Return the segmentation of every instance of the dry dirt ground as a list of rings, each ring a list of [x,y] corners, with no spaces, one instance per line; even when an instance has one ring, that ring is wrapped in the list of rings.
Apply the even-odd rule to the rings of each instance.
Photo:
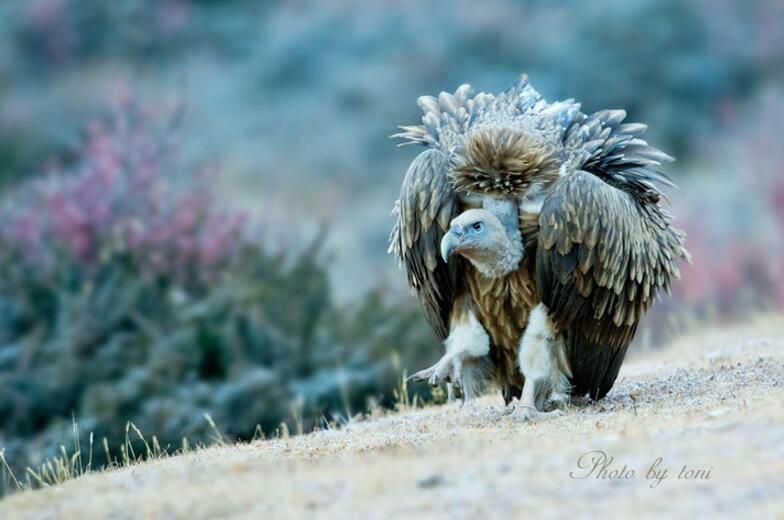
[[[697,332],[653,353],[637,355],[627,362],[614,389],[602,402],[572,406],[563,417],[533,424],[502,413],[501,397],[490,396],[462,408],[452,405],[415,410],[352,424],[338,431],[320,432],[300,437],[209,449],[188,455],[154,461],[119,470],[89,475],[53,488],[18,494],[0,502],[0,519],[149,519],[287,518],[499,518],[585,516],[703,517],[784,518],[784,318],[767,316],[745,326]]]

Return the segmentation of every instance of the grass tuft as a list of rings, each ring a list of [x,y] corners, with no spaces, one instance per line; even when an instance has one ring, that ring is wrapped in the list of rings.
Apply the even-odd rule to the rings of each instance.
[[[0,448],[0,497],[15,492],[55,486],[91,473],[124,468],[144,461],[160,459],[191,453],[194,449],[200,449],[211,445],[228,446],[230,442],[209,414],[204,412],[204,418],[210,430],[209,443],[192,445],[188,438],[183,437],[180,445],[173,451],[169,445],[162,447],[157,437],[153,435],[149,438],[131,421],[126,422],[124,438],[116,449],[112,450],[108,439],[102,436],[99,449],[103,452],[104,461],[100,466],[94,463],[95,437],[91,431],[86,451],[82,449],[80,431],[76,418],[72,417],[72,428],[73,446],[69,449],[64,445],[60,445],[58,454],[45,460],[36,467],[26,467],[24,479],[18,478],[5,456],[5,450]],[[331,412],[332,421],[322,414],[316,422],[320,429],[330,430],[337,429],[368,417],[379,417],[393,411],[382,407],[376,399],[368,398],[366,412],[353,415],[346,399],[343,404],[345,410]],[[409,411],[443,401],[443,397],[437,390],[432,392],[433,401],[422,399],[418,394],[410,392],[407,383],[407,372],[398,370],[400,376],[394,392],[394,411]],[[291,408],[291,420],[295,429],[292,433],[288,422],[281,422],[273,437],[266,436],[262,426],[257,424],[251,442],[272,438],[285,440],[294,434],[301,435],[305,433],[303,413],[304,400],[296,400]],[[141,445],[144,449],[137,453],[134,444],[137,448]],[[399,369],[399,360],[392,359],[396,362]]]
[[[38,466],[26,468],[24,479],[18,478],[5,456],[5,450],[0,448],[0,497],[16,492],[55,486],[91,473],[113,470],[133,465],[144,461],[160,459],[189,453],[194,449],[187,438],[183,436],[180,448],[171,451],[169,445],[163,448],[155,435],[148,439],[133,422],[126,422],[125,437],[117,450],[120,454],[120,458],[114,457],[107,438],[103,436],[101,444],[106,462],[99,466],[94,465],[95,438],[93,432],[89,433],[89,443],[86,454],[86,462],[83,453],[78,425],[74,418],[72,425],[73,437],[73,445],[71,450],[60,444],[58,455],[45,460]],[[213,434],[211,438],[214,444],[227,445],[226,440],[211,417],[205,413],[205,418]],[[137,438],[144,448],[143,452],[137,453],[132,446]],[[198,445],[197,448],[204,448],[208,445]],[[263,438],[263,430],[259,437]]]

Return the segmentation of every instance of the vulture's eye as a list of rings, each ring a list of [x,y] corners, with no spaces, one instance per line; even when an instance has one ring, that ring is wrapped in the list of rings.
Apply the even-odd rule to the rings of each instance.
[[[483,227],[483,226],[482,222],[477,222],[472,225],[472,229],[477,232],[478,232],[482,231]]]

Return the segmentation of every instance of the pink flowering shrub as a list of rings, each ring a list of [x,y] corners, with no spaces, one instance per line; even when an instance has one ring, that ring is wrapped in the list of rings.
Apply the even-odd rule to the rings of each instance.
[[[665,331],[681,318],[693,321],[739,319],[761,310],[784,309],[784,149],[779,141],[784,129],[784,104],[776,94],[762,97],[757,109],[745,114],[745,118],[731,122],[735,130],[728,135],[715,137],[706,144],[700,155],[705,158],[693,175],[679,178],[681,189],[673,193],[673,208],[677,225],[687,231],[687,246],[692,255],[692,264],[681,266],[682,279],[674,282],[671,297],[664,297],[643,325],[657,332]]]
[[[0,206],[0,248],[27,268],[45,275],[62,268],[63,264],[71,265],[80,275],[87,275],[101,263],[125,257],[142,271],[171,279],[188,287],[197,287],[211,280],[236,259],[240,250],[248,241],[247,220],[244,215],[218,211],[210,197],[209,177],[200,173],[193,178],[172,176],[170,171],[173,142],[170,125],[158,122],[131,102],[124,107],[116,111],[108,125],[98,122],[90,126],[87,139],[76,164],[70,167],[54,167],[41,178],[31,181],[7,196]]]

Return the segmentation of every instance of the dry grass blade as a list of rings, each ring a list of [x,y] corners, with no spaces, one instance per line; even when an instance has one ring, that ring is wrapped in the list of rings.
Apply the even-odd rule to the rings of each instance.
[[[220,445],[226,445],[225,439],[223,435],[212,418],[208,413],[202,414],[210,427],[213,433],[210,438],[216,443]]]

